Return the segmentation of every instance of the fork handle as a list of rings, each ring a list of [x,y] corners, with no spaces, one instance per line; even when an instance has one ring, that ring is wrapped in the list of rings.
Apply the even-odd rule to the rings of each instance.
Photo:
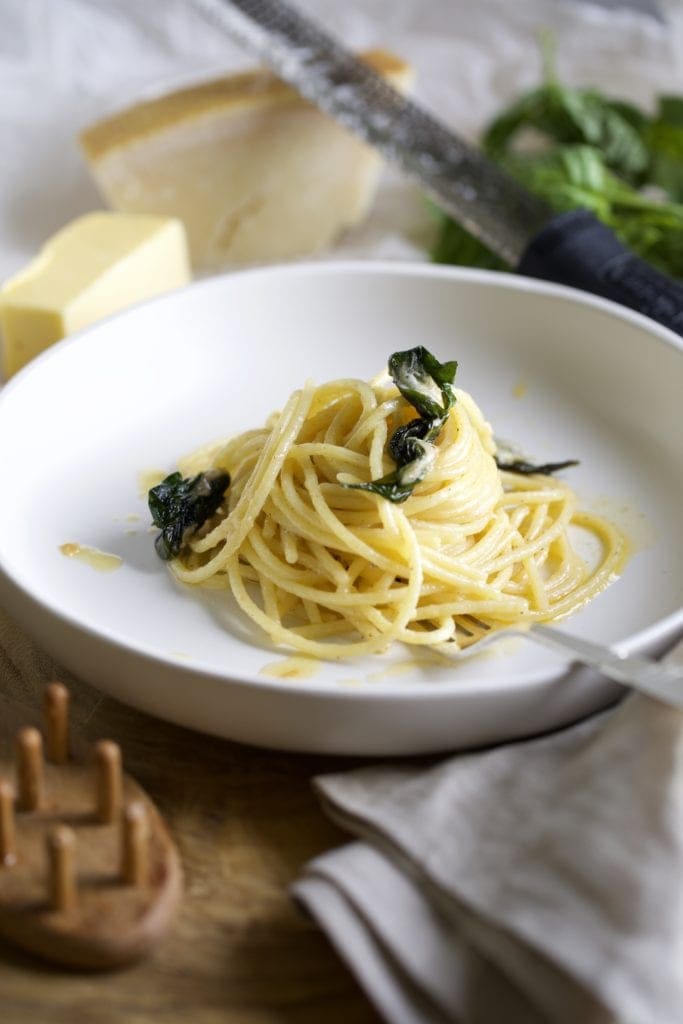
[[[608,678],[663,701],[679,709],[683,709],[683,671],[673,665],[639,656],[620,656],[609,648],[562,632],[554,628],[543,625],[536,625],[526,634],[528,638],[565,653],[573,654],[578,660],[597,669]]]

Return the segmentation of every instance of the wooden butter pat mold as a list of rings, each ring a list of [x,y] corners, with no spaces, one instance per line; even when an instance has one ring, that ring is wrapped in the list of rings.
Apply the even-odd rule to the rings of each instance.
[[[116,968],[142,957],[161,937],[171,920],[181,893],[182,877],[179,856],[158,810],[143,789],[123,771],[120,748],[109,739],[97,742],[87,763],[79,763],[70,757],[68,731],[68,691],[59,683],[51,683],[45,692],[45,735],[33,727],[22,728],[16,736],[14,763],[0,760],[0,935],[38,956],[75,968],[92,969]]]

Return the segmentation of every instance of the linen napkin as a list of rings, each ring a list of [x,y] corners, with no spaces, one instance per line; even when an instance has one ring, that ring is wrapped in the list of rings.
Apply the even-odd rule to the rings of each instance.
[[[381,766],[321,777],[315,783],[327,813],[360,839],[311,862],[292,891],[324,928],[386,1019],[393,1024],[435,1024],[443,1022],[494,1024],[589,1024],[614,1020],[631,1024],[672,1024],[683,1019],[683,713],[642,695],[630,694],[617,707],[554,734],[485,751],[460,755],[430,766]],[[683,665],[683,643],[669,656]]]

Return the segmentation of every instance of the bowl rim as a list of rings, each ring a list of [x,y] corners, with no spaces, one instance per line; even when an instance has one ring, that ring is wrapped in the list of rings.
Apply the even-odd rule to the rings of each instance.
[[[644,314],[606,298],[569,286],[511,272],[407,260],[322,259],[318,261],[289,262],[239,268],[196,279],[183,286],[136,303],[102,318],[51,345],[13,375],[9,381],[0,381],[0,402],[27,376],[68,347],[80,343],[82,338],[114,321],[123,321],[140,310],[167,303],[189,292],[209,290],[236,279],[257,277],[313,275],[328,276],[356,274],[410,276],[461,280],[529,294],[547,295],[574,305],[592,308],[642,328],[679,351],[683,351],[683,337]]]

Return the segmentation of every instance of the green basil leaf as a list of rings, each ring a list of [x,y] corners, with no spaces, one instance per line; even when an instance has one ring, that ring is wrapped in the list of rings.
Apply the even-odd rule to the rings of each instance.
[[[683,97],[668,95],[661,95],[658,99],[658,119],[672,126],[683,128]]]
[[[492,121],[483,138],[483,149],[493,160],[503,160],[515,151],[520,141],[522,131],[532,129],[547,139],[548,148],[555,144],[587,144],[598,148],[603,154],[606,164],[629,181],[636,182],[649,164],[649,154],[642,136],[642,125],[636,109],[630,105],[612,101],[589,89],[573,89],[553,81],[528,93]]]
[[[672,201],[683,202],[683,98],[671,97],[660,97],[658,115],[646,128],[644,136],[651,154],[651,166],[648,178],[649,182],[663,189]]]

